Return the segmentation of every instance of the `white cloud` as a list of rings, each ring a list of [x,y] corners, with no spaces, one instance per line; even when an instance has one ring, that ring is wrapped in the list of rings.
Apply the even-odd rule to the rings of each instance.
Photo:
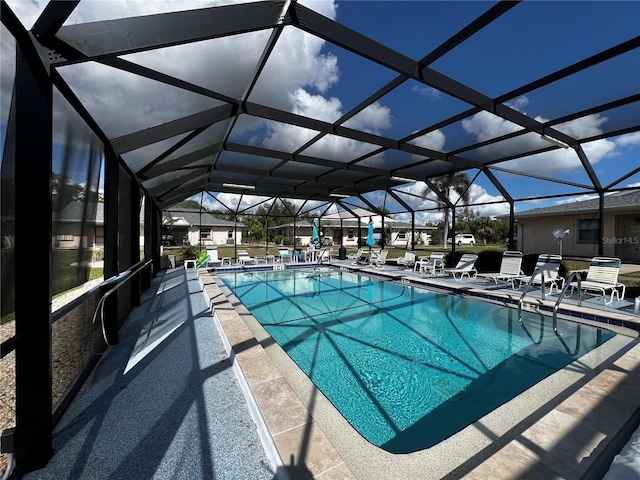
[[[598,197],[597,195],[591,194],[586,194],[584,195],[574,196],[564,199],[555,202],[556,205],[567,204],[569,204],[586,200],[590,200]]]
[[[437,100],[441,98],[442,94],[440,91],[428,86],[424,85],[414,85],[411,90],[426,98],[430,100]]]
[[[444,134],[439,130],[434,130],[420,137],[417,137],[409,143],[422,147],[438,151],[442,151],[446,142],[446,138]],[[413,156],[417,157],[416,155]]]
[[[635,146],[640,145],[640,132],[633,132],[619,137],[616,139],[616,143],[621,146]]]
[[[382,130],[390,128],[392,121],[391,111],[389,107],[382,106],[379,102],[375,102],[343,124],[344,126],[355,129],[359,129],[374,134],[380,134]]]
[[[593,114],[554,126],[555,129],[574,138],[587,138],[593,136],[600,135],[602,132],[601,126],[609,119],[599,114]]]
[[[470,118],[462,121],[463,129],[468,133],[474,135],[477,141],[482,142],[523,129],[522,127],[486,111],[482,111],[474,115]],[[495,148],[501,148],[498,144]]]

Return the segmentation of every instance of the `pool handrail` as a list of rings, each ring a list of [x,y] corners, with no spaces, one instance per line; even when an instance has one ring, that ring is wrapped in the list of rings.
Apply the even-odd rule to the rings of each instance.
[[[580,272],[574,271],[570,275],[561,292],[560,293],[559,297],[554,306],[553,313],[553,328],[555,333],[557,334],[557,315],[560,304],[566,293],[566,292],[570,285],[572,280],[575,278],[578,288],[577,306],[581,307],[582,296],[581,289],[581,277]]]
[[[521,316],[522,307],[526,295],[533,284],[533,280],[535,276],[536,272],[540,271],[542,284],[541,295],[541,299],[545,301],[545,293],[544,288],[545,274],[543,270],[535,269],[529,281],[525,287],[523,292],[519,300],[518,305],[518,320],[522,325],[522,314]]]
[[[78,306],[85,302],[87,298],[102,290],[104,290],[116,283],[124,283],[137,273],[152,264],[152,260],[142,260],[125,271],[102,281],[101,283],[93,287],[61,307],[52,313],[52,323],[53,323],[67,314]]]

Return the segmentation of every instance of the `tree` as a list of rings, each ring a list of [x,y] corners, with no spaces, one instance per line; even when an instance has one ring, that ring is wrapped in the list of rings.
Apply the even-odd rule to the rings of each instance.
[[[264,241],[267,237],[271,241],[277,240],[272,230],[268,230],[280,225],[294,222],[294,215],[296,211],[295,205],[291,202],[287,200],[282,200],[271,205],[263,204],[253,213],[249,215],[243,215],[240,219],[244,225],[243,233],[246,237],[259,241]]]
[[[465,207],[469,204],[470,196],[468,191],[471,181],[466,173],[462,172],[458,172],[453,174],[436,177],[431,180],[435,188],[447,198],[450,198],[452,192],[456,192]],[[444,212],[444,225],[443,248],[447,247],[448,234],[450,210],[446,205],[440,204],[438,211]],[[426,198],[428,194],[432,192],[431,186],[426,185],[422,192],[422,199]]]
[[[71,203],[83,200],[86,195],[86,190],[83,186],[71,181],[67,178],[58,174],[53,173],[51,185],[52,191],[52,211],[57,212],[62,211],[65,207]]]
[[[189,199],[180,202],[176,204],[173,208],[175,209],[186,208],[200,209],[201,208],[201,204],[197,201]],[[202,207],[202,211],[207,211],[207,210],[203,205]]]

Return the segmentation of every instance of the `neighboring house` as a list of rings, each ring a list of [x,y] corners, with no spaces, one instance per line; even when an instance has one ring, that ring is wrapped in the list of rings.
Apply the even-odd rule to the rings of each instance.
[[[378,245],[382,237],[382,216],[373,213],[363,209],[356,209],[352,212],[359,216],[360,220],[354,218],[350,212],[345,211],[320,217],[321,235],[326,243],[328,238],[335,245],[343,245],[347,247],[357,247],[359,237],[361,245],[365,246],[368,233],[369,217],[374,221],[374,236]],[[409,247],[413,244],[411,223],[401,222],[389,217],[384,217],[384,224],[385,230],[392,230],[385,240],[385,244],[401,247]],[[310,245],[313,231],[312,226],[306,219],[301,221],[277,226],[272,228],[278,236],[293,238],[295,224],[295,236],[299,245]],[[415,225],[414,231],[416,243],[428,245],[431,241],[431,236],[428,232],[436,229],[436,227]]]
[[[104,203],[85,202],[71,202],[63,208],[60,212],[54,213],[52,224],[52,240],[54,249],[76,249],[80,247],[99,249],[104,248]],[[144,212],[141,208],[140,219],[140,245],[144,247]]]
[[[173,245],[199,245],[203,246],[226,245],[240,245],[242,241],[242,233],[243,223],[229,221],[218,218],[207,212],[201,212],[197,209],[183,208],[177,208],[165,211],[173,218],[170,225],[163,216],[163,240]]]
[[[407,248],[411,247],[414,242],[412,235],[412,227],[410,223],[399,221],[389,217],[383,217],[361,208],[356,208],[351,211],[360,218],[354,218],[350,212],[345,211],[321,217],[321,226],[329,225],[331,230],[324,235],[333,234],[334,244],[340,244],[340,228],[342,223],[343,246],[348,247],[354,247],[358,245],[358,237],[361,237],[360,245],[365,245],[368,234],[368,228],[369,218],[373,221],[376,243],[381,243],[383,223],[388,235],[384,244]],[[430,231],[438,229],[436,227],[415,225],[413,232],[416,244],[430,245],[431,241]]]
[[[564,256],[587,257],[599,256],[599,239],[598,235],[599,221],[599,198],[592,199],[539,208],[516,213],[518,250],[525,252],[560,253]],[[640,190],[615,192],[604,197],[604,225],[602,235],[603,255],[620,258],[623,262],[640,263]],[[561,241],[554,237],[553,232],[557,229],[568,230],[566,235]]]
[[[53,214],[52,231],[53,248],[58,249],[76,249],[82,246],[86,248],[104,247],[104,204],[92,202],[71,202],[60,211]]]
[[[242,235],[241,230],[244,225],[217,218],[208,213],[201,213],[196,209],[182,209],[170,211],[173,221],[170,229],[164,224],[162,233],[164,246],[173,245],[200,245],[204,246],[241,244]],[[53,248],[68,249],[78,248],[81,244],[86,248],[100,249],[104,247],[104,203],[94,203],[72,202],[54,216],[52,224],[53,236]],[[140,246],[144,245],[144,213],[143,208],[140,214]]]

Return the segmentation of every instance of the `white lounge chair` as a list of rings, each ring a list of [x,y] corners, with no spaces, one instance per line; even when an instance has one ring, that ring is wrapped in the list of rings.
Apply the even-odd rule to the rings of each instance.
[[[407,268],[413,268],[415,264],[416,260],[416,256],[415,252],[404,252],[406,253],[402,256],[397,258],[397,264],[401,266],[403,266]]]
[[[382,250],[376,249],[371,249],[368,251],[363,251],[362,255],[357,261],[358,264],[362,264],[366,265],[369,264],[373,264],[374,260],[381,254]]]
[[[524,275],[521,269],[523,257],[522,253],[518,251],[505,251],[503,254],[499,272],[491,273],[477,273],[475,279],[481,278],[487,280],[493,280],[497,286],[499,281],[511,282],[516,278]]]
[[[594,257],[591,261],[587,274],[586,279],[580,282],[580,289],[587,292],[596,292],[601,293],[605,304],[611,304],[615,296],[619,300],[623,300],[626,292],[626,288],[624,284],[617,281],[621,264],[621,260],[617,258],[605,257]],[[578,285],[577,280],[570,283],[572,293]],[[611,297],[607,302],[607,292],[611,290]],[[622,294],[618,291],[622,288]]]
[[[428,258],[422,259],[416,262],[414,266],[414,270],[424,274],[437,275],[438,273],[442,274],[444,267],[444,252],[432,252]]]
[[[543,286],[549,285],[549,293],[553,292],[554,286],[557,292],[564,287],[564,278],[559,275],[559,272],[562,259],[561,255],[547,254],[541,254],[538,258],[534,271],[531,276],[520,276],[512,280],[512,288],[520,287],[526,284],[537,285]]]
[[[217,248],[213,247],[215,248],[207,248],[206,252],[207,250],[208,257],[205,263],[205,267],[211,267],[220,266],[222,263],[218,256],[218,252]]]
[[[362,257],[363,253],[363,248],[358,248],[357,252],[353,253],[347,255],[347,259],[356,261],[360,259]]]
[[[374,257],[370,260],[370,264],[377,268],[382,268],[386,263],[387,256],[388,254],[388,250],[382,249],[379,254]]]
[[[258,261],[253,257],[250,257],[249,253],[245,250],[238,250],[237,253],[238,257],[237,258],[238,263],[243,266],[246,264],[254,264]]]
[[[465,276],[470,279],[475,277],[477,273],[475,266],[475,264],[478,258],[478,254],[463,254],[459,260],[455,267],[449,268],[444,268],[442,273],[445,275],[452,275],[455,280],[460,280]],[[459,277],[455,276],[459,274]]]

